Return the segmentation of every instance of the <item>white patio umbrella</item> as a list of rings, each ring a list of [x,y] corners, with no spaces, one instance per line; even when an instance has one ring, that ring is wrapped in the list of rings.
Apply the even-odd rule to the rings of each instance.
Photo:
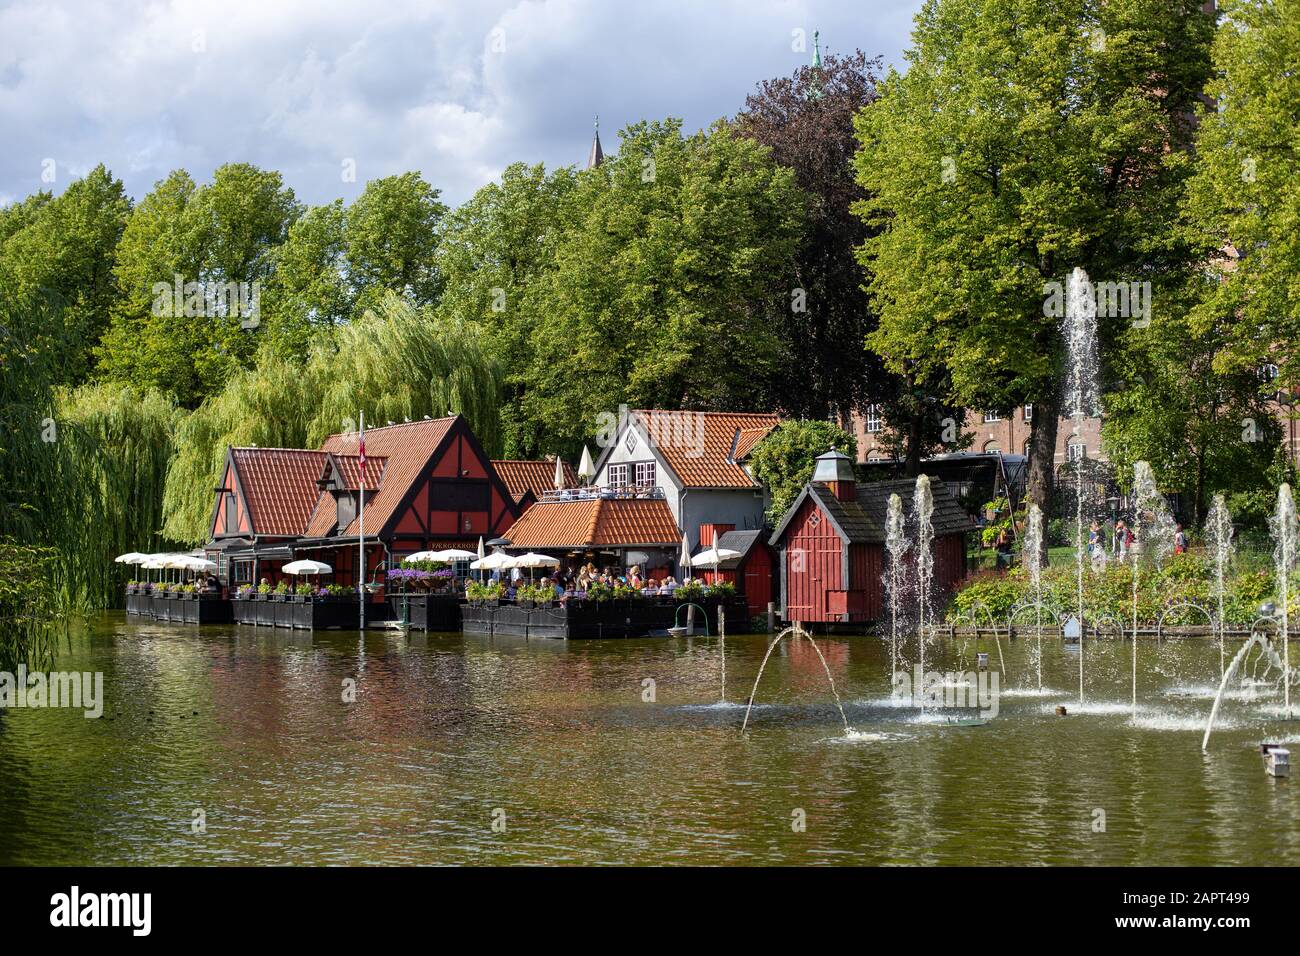
[[[490,555],[471,562],[471,568],[477,570],[500,570],[514,567],[514,559],[509,555],[503,552],[495,552]]]
[[[701,551],[690,559],[691,567],[708,568],[716,570],[720,563],[741,557],[741,553],[730,549],[720,549],[715,547]]]
[[[557,455],[556,459],[554,477],[554,487],[558,490],[565,488],[566,484],[562,458]]]
[[[442,561],[448,561],[474,559],[478,557],[477,553],[462,549],[451,548],[440,551],[426,552],[432,556],[429,560]]]
[[[404,561],[431,561],[444,560],[438,556],[442,553],[441,552],[430,550],[426,550],[411,554],[402,559]]]
[[[484,559],[485,555],[485,546],[483,537],[480,535],[478,542],[477,553],[477,559],[480,561]],[[471,563],[471,568],[473,568],[475,564]],[[480,573],[479,577],[482,581],[482,576]]]
[[[187,556],[188,560],[184,564],[184,570],[208,572],[217,570],[217,564],[209,559],[192,556]]]
[[[312,560],[302,559],[288,563],[281,568],[284,573],[295,575],[316,575],[332,573],[333,569],[329,564]]]
[[[130,552],[117,556],[114,560],[115,563],[119,563],[131,565],[138,565],[151,556],[149,555],[137,552]]]
[[[579,479],[588,482],[595,477],[596,471],[591,455],[585,444],[581,456],[577,474]]]
[[[531,552],[513,557],[511,568],[529,569],[529,579],[531,583],[533,569],[540,568],[558,568],[561,563],[559,559],[552,556]]]

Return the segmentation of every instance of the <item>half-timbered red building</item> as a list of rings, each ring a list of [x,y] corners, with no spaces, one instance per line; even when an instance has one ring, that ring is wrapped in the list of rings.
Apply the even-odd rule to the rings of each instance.
[[[915,481],[856,482],[851,460],[836,451],[819,457],[812,481],[800,492],[769,541],[779,552],[781,608],[784,620],[803,623],[866,623],[882,618],[884,602],[885,532],[889,496],[899,494],[906,515],[911,515]],[[932,484],[934,506],[933,523],[934,587],[937,594],[951,591],[966,575],[966,534],[974,525],[941,481]]]
[[[417,551],[455,547],[474,550],[480,537],[495,538],[510,527],[519,513],[518,504],[463,418],[452,416],[366,430],[364,481],[357,433],[331,435],[318,450],[229,448],[223,480],[216,492],[208,551],[220,562],[230,584],[278,579],[281,565],[300,557],[323,561],[334,568],[333,583],[356,584],[363,518],[366,549],[364,580],[378,581],[381,568]]]

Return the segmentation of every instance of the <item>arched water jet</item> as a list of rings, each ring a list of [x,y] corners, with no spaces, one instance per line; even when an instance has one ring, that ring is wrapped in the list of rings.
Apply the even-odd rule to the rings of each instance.
[[[851,730],[828,664],[819,647],[809,633],[805,631],[796,623],[780,632],[769,645],[762,661],[749,697],[740,735],[744,736],[761,677],[772,652],[783,638],[792,635],[797,639],[801,637],[807,639],[817,654],[822,664],[843,723],[846,736]]]
[[[1290,680],[1289,669],[1285,667],[1284,661],[1280,660],[1271,644],[1262,633],[1253,633],[1251,637],[1234,657],[1223,676],[1208,719],[1202,743],[1203,752],[1208,751],[1208,746],[1214,723],[1220,708],[1226,687],[1252,648],[1259,647],[1262,657],[1266,657],[1282,669],[1284,685],[1289,685]]]

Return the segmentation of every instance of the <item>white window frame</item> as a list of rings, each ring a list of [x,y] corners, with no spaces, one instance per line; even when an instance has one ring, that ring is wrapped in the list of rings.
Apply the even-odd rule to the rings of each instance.
[[[986,424],[993,423],[997,423],[1001,421],[1001,416],[999,411],[997,410],[986,409],[983,413],[983,422]]]
[[[656,485],[657,472],[656,463],[653,459],[649,461],[636,462],[634,471],[635,477],[635,484],[640,487],[652,487]]]
[[[628,483],[629,467],[628,463],[613,463],[608,466],[607,471],[607,483],[610,488],[621,488],[626,487]]]
[[[1023,421],[1026,423],[1031,423],[1033,419],[1033,407],[1032,403],[1026,403],[1023,407]]]
[[[879,433],[882,429],[882,423],[881,406],[878,404],[867,405],[865,417],[865,429],[867,434],[874,434]]]
[[[1080,461],[1087,457],[1087,447],[1086,442],[1079,440],[1072,440],[1067,443],[1067,461],[1071,462]]]

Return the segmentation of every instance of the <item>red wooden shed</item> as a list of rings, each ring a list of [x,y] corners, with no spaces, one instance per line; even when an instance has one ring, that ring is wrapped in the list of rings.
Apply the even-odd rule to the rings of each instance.
[[[716,570],[703,570],[698,574],[707,582],[728,581],[734,584],[738,592],[744,596],[751,616],[766,614],[769,603],[778,599],[775,586],[777,579],[776,570],[777,566],[776,553],[768,541],[765,532],[758,530],[726,530],[719,533],[716,540],[720,550],[736,552],[741,556],[720,562]],[[702,537],[701,541],[712,546],[713,536]]]
[[[898,494],[909,519],[909,535],[914,535],[910,519],[916,482],[910,480],[857,483],[851,461],[842,453],[832,452],[819,457],[812,481],[803,488],[769,541],[779,551],[780,599],[783,620],[804,623],[867,623],[881,618],[884,604],[884,551],[886,519],[890,495]],[[975,526],[941,481],[932,483],[934,542],[934,593],[941,594],[952,590],[966,574],[966,534]]]

